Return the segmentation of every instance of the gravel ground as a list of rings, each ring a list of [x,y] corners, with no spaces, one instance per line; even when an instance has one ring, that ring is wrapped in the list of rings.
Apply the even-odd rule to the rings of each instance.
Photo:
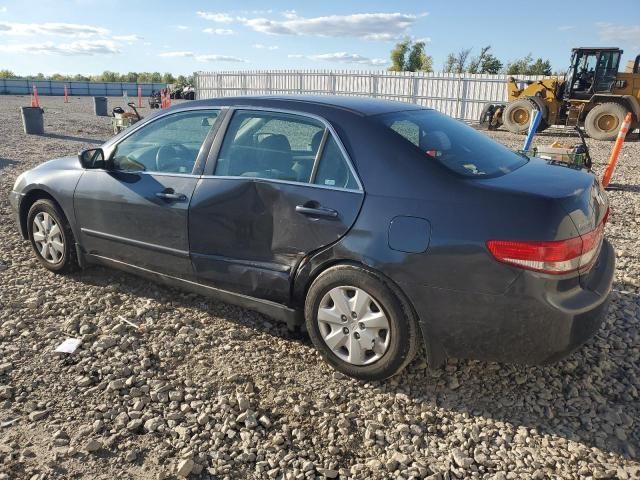
[[[0,397],[0,480],[77,478],[106,479],[195,477],[199,478],[361,478],[432,479],[469,478],[517,479],[567,478],[640,478],[640,239],[640,141],[626,143],[613,181],[625,186],[625,191],[611,191],[612,215],[607,230],[618,254],[612,304],[605,324],[595,338],[563,362],[538,368],[451,359],[444,370],[428,370],[423,358],[417,358],[403,374],[383,383],[364,383],[343,377],[323,363],[306,336],[289,333],[285,327],[250,311],[158,286],[116,271],[96,267],[64,278],[44,271],[17,232],[7,198],[17,174],[52,157],[70,154],[110,137],[110,119],[92,116],[91,99],[72,98],[68,105],[60,98],[42,97],[47,135],[26,137],[21,130],[18,107],[29,103],[28,97],[0,97]],[[58,356],[52,350],[67,337],[82,337],[82,346],[74,355]],[[601,173],[612,144],[590,141],[597,172]],[[514,148],[523,138],[497,131],[494,138]],[[123,318],[146,326],[142,333],[123,322]]]

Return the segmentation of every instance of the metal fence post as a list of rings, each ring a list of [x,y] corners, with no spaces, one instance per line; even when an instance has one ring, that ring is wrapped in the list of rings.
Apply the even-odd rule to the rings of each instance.
[[[462,79],[462,85],[461,102],[460,111],[458,117],[459,118],[465,121],[466,117],[466,111],[468,91],[468,86],[469,80],[465,78]]]

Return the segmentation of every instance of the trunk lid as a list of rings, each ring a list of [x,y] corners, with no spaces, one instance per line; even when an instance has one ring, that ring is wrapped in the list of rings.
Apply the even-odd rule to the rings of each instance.
[[[474,180],[483,186],[506,193],[529,196],[544,199],[558,204],[570,219],[575,229],[575,233],[564,237],[581,236],[584,240],[591,232],[601,227],[609,208],[609,201],[596,176],[584,170],[559,162],[535,158],[531,158],[527,164],[505,175],[493,178]],[[531,239],[532,240],[561,240],[561,238]],[[581,278],[588,274],[588,270],[580,273]],[[601,238],[597,246],[598,254],[601,247]]]

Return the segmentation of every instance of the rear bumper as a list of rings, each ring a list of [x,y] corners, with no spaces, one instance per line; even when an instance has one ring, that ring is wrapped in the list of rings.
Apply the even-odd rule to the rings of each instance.
[[[605,239],[598,260],[588,274],[581,279],[559,280],[523,271],[504,295],[477,294],[412,285],[401,285],[413,304],[420,320],[427,347],[436,352],[443,351],[447,356],[512,363],[541,364],[557,361],[572,352],[593,336],[601,326],[607,311],[609,296],[615,268],[615,256],[612,246]]]

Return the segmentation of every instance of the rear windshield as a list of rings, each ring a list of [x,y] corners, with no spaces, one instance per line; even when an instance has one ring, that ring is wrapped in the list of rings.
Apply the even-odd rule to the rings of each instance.
[[[528,161],[527,157],[514,152],[461,122],[432,110],[409,110],[380,115],[375,117],[386,126],[420,149],[425,159],[437,161],[456,173],[470,177],[493,177],[503,175],[517,169]]]

